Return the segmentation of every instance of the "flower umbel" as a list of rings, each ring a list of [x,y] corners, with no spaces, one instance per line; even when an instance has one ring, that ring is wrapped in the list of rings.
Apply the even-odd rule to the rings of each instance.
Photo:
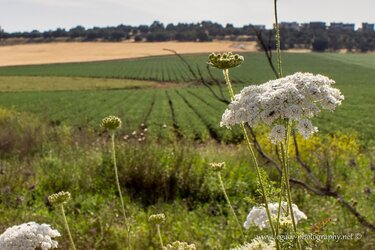
[[[246,123],[253,126],[263,123],[272,127],[270,138],[273,143],[280,142],[284,137],[284,128],[280,126],[285,124],[285,120],[298,121],[297,131],[305,138],[316,132],[317,128],[313,126],[309,119],[320,113],[320,109],[326,109],[332,111],[345,99],[338,89],[331,87],[335,82],[327,77],[320,75],[314,75],[310,73],[298,73],[271,81],[257,86],[254,85],[246,87],[236,96],[222,116],[221,126],[231,127],[237,124]]]
[[[251,225],[253,225],[258,226],[261,230],[268,227],[269,225],[268,218],[266,214],[266,211],[264,206],[256,206],[251,209],[251,210],[247,217],[247,219],[244,224],[245,229],[249,229]],[[295,221],[297,222],[302,219],[307,219],[307,217],[303,212],[299,210],[297,205],[293,204],[292,204],[294,216]],[[269,210],[273,218],[276,218],[277,216],[279,205],[276,201],[275,203],[270,203],[269,206]],[[287,211],[287,202],[282,202],[281,207],[283,215]],[[286,216],[287,215],[284,215],[281,217],[287,217],[284,219],[290,218],[290,215]],[[284,220],[283,218],[281,219]]]
[[[185,242],[176,241],[172,243],[171,243],[164,247],[163,246],[163,250],[194,250],[196,249],[195,244],[189,244]]]
[[[56,206],[64,204],[68,201],[70,200],[71,196],[72,195],[68,192],[62,191],[61,192],[53,194],[48,197],[48,200],[51,205]]]
[[[226,69],[233,68],[238,66],[244,61],[244,57],[237,54],[232,54],[231,52],[227,52],[227,53],[218,54],[214,53],[212,53],[209,55],[209,59],[208,64],[214,67],[221,69]]]
[[[250,242],[252,243],[246,243],[236,248],[230,249],[233,250],[272,250],[276,249],[276,245],[275,241],[266,242],[260,239],[254,239]]]
[[[165,222],[165,218],[166,219],[164,214],[162,213],[158,214],[155,214],[150,216],[149,218],[149,222],[156,224],[161,224]]]
[[[0,249],[5,250],[33,249],[40,249],[45,250],[59,247],[58,246],[58,242],[52,239],[61,236],[59,232],[53,229],[47,224],[39,224],[35,222],[30,222],[14,226],[7,229],[4,233],[0,235]]]
[[[120,118],[116,116],[110,116],[106,117],[102,120],[101,125],[102,127],[107,129],[110,130],[114,130],[121,127],[122,123]]]
[[[224,169],[225,167],[225,162],[221,162],[219,163],[210,163],[209,165],[211,170],[215,172],[218,172]]]

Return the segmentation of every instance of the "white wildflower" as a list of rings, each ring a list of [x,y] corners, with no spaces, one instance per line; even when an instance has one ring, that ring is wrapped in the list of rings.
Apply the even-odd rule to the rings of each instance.
[[[0,237],[0,250],[33,250],[37,248],[44,250],[50,249],[58,247],[58,242],[52,239],[61,236],[59,232],[53,229],[47,224],[39,224],[34,222],[25,223],[8,228]]]
[[[276,245],[275,241],[272,240],[269,242],[264,241],[260,239],[254,239],[250,242],[252,243],[246,243],[236,248],[230,249],[233,250],[272,250],[276,249]]]
[[[286,135],[286,128],[282,125],[276,125],[271,131],[269,137],[272,143],[276,144],[277,142],[281,142],[285,139]]]
[[[243,123],[247,123],[251,126],[255,126],[261,123],[271,126],[279,124],[287,119],[293,121],[303,121],[302,124],[307,124],[305,119],[309,119],[317,115],[321,109],[325,109],[333,111],[344,99],[339,90],[330,86],[336,82],[327,77],[320,75],[314,75],[310,73],[299,73],[275,80],[270,81],[260,85],[246,87],[238,94],[237,94],[224,113],[220,125],[228,127]],[[311,125],[309,131],[305,130],[298,130],[304,137],[318,131]]]
[[[244,226],[247,230],[252,225],[258,226],[262,231],[265,228],[269,227],[269,223],[265,207],[263,206],[256,206],[251,209],[251,210],[247,217],[246,222],[245,220]],[[303,219],[307,219],[307,217],[303,212],[299,210],[297,205],[293,204],[292,203],[292,207],[295,220],[297,224],[299,220]],[[277,216],[279,204],[277,202],[268,204],[269,209],[272,218],[276,218]],[[290,217],[290,215],[286,216],[285,216],[287,212],[288,214],[287,207],[287,202],[282,202],[281,207],[281,213],[282,211],[281,217]]]
[[[286,108],[285,113],[286,118],[288,118],[292,120],[299,120],[301,118],[302,114],[302,108],[298,105],[290,105],[290,106]]]
[[[311,121],[307,119],[303,119],[299,121],[297,127],[297,131],[305,138],[307,138],[312,134],[318,131],[317,127],[314,127],[311,122]]]

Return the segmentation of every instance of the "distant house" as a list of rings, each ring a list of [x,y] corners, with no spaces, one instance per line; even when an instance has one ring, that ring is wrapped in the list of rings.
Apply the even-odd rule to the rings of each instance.
[[[252,26],[258,30],[265,30],[266,28],[266,26],[264,25],[254,25]]]
[[[324,31],[327,27],[325,22],[311,22],[303,25],[306,27],[312,29],[324,29]]]
[[[342,22],[338,23],[332,22],[331,24],[330,22],[330,27],[328,27],[332,30],[343,30],[354,31],[355,29],[355,24],[347,23],[340,23]]]
[[[295,22],[281,22],[279,25],[280,28],[283,29],[287,29],[298,30],[296,31],[300,30],[300,26],[299,23]]]
[[[362,30],[365,31],[374,31],[374,24],[372,23],[373,24],[367,23],[362,23]]]

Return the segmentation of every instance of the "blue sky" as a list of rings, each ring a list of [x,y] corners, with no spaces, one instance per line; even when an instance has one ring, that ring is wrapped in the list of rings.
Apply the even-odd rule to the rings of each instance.
[[[47,30],[59,27],[68,29],[75,26],[80,25],[87,27],[100,26],[115,26],[119,24],[129,24],[134,25],[151,24],[155,19],[164,23],[193,22],[209,20],[223,24],[231,23],[238,27],[247,24],[264,24],[271,28],[273,21],[273,0],[267,0],[166,0],[0,0],[0,25],[5,31],[12,32],[16,31]],[[314,21],[337,22],[352,22],[359,26],[362,21],[375,23],[375,0],[279,0],[279,21],[292,21],[305,22]]]

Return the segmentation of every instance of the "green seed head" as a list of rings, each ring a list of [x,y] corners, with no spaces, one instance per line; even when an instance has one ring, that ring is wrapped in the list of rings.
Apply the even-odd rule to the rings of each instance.
[[[102,127],[107,129],[110,130],[114,130],[121,127],[122,121],[121,123],[121,119],[115,116],[108,116],[102,120],[101,125]]]
[[[196,248],[194,244],[189,244],[185,242],[176,241],[172,243],[167,245],[168,246],[163,247],[163,250],[196,250]]]
[[[209,165],[211,170],[215,172],[218,172],[224,169],[225,167],[225,162],[220,162],[222,163],[210,163]]]
[[[233,68],[238,66],[244,61],[244,57],[237,54],[232,54],[231,52],[227,52],[227,53],[218,54],[214,53],[211,53],[208,58],[209,59],[208,64],[214,67],[221,69],[226,69]]]
[[[61,191],[61,192],[53,194],[48,197],[48,200],[51,205],[56,206],[64,204],[71,198],[71,194],[69,192]]]
[[[165,222],[165,218],[166,219],[164,214],[162,213],[160,214],[155,214],[150,216],[149,218],[149,222],[156,224],[160,224],[159,225]]]

